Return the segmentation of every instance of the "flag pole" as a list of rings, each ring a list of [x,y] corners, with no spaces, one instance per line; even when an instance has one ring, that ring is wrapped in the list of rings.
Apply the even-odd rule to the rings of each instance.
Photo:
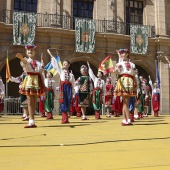
[[[6,80],[6,99],[8,96],[8,82]],[[7,51],[7,58],[8,56],[8,49]],[[7,68],[7,64],[6,62],[6,66]]]

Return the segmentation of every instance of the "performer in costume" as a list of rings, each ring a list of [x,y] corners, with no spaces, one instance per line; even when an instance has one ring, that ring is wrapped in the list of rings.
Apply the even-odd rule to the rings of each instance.
[[[20,94],[20,107],[22,107],[23,111],[22,121],[26,121],[29,120],[28,104],[26,95]],[[26,76],[27,75],[25,69],[21,76],[17,77],[10,76],[9,80],[12,82],[19,83],[19,89],[23,88],[22,87],[22,84]]]
[[[76,80],[75,84],[78,85],[79,85],[79,94],[78,92],[79,98],[79,105],[77,106],[81,107],[82,116],[82,120],[89,120],[86,117],[86,107],[89,107],[89,102],[90,94],[93,88],[91,79],[88,75],[88,70],[86,66],[84,65],[83,64],[80,68],[80,71],[82,76],[81,76]]]
[[[122,111],[123,116],[122,125],[124,126],[128,125],[132,125],[130,118],[129,109],[129,98],[137,95],[136,89],[137,83],[136,85],[135,72],[134,74],[135,68],[135,64],[134,64],[128,60],[130,59],[129,55],[129,50],[127,49],[120,49],[119,51],[119,55],[120,53],[123,60],[123,61],[120,62],[116,64],[115,68],[115,72],[119,74],[120,75],[120,79],[119,77],[116,87],[114,91],[114,95],[117,96],[122,96],[123,98],[123,107]]]
[[[41,117],[46,117],[45,110],[44,106],[45,96],[40,96],[39,99],[39,112],[41,113]]]
[[[109,118],[111,117],[110,112],[110,108],[112,107],[112,103],[113,97],[114,87],[112,83],[112,78],[111,77],[107,77],[106,79],[105,90],[105,103],[106,113],[106,117]]]
[[[158,112],[160,108],[160,89],[158,88],[158,84],[155,80],[154,84],[152,84],[152,81],[149,75],[149,83],[152,89],[152,108],[154,112],[154,117],[158,117]]]
[[[22,84],[22,88],[20,89],[20,93],[27,96],[28,104],[29,117],[29,121],[28,125],[25,126],[25,128],[33,128],[37,127],[35,124],[34,120],[34,116],[36,109],[36,104],[38,96],[45,95],[44,92],[45,87],[44,86],[44,81],[42,75],[42,70],[43,72],[42,65],[43,67],[42,63],[34,59],[35,57],[35,52],[36,46],[34,45],[27,45],[26,47],[25,45],[26,51],[26,53],[28,58],[23,58],[22,54],[20,53],[19,53],[15,56],[21,60],[21,65],[25,70],[27,74]]]
[[[2,80],[1,75],[0,78],[0,114],[2,112],[3,108],[3,100],[5,96],[5,87]],[[1,116],[0,115],[0,117],[1,117]]]
[[[146,89],[145,99],[144,108],[144,115],[142,116],[147,117],[148,117],[149,107],[150,96],[149,91],[150,89],[148,85],[147,84]]]
[[[100,116],[100,112],[102,108],[103,100],[103,99],[105,95],[105,83],[103,79],[102,80],[103,72],[99,71],[98,70],[97,76],[97,78],[94,74],[91,68],[90,69],[90,64],[87,62],[89,73],[90,78],[93,80],[94,84],[94,88],[92,93],[92,97],[93,107],[95,111],[95,119],[101,119]]]
[[[52,112],[54,108],[54,99],[56,95],[56,85],[54,80],[52,80],[53,74],[51,72],[47,72],[49,73],[46,73],[46,77],[48,77],[44,79],[44,83],[46,88],[46,92],[44,104],[44,107],[47,114],[47,119],[53,119],[53,115]]]
[[[82,116],[81,107],[79,105],[79,85],[77,85],[75,84],[74,88],[75,92],[74,97],[74,105],[76,113],[76,117],[81,117]]]
[[[70,105],[72,97],[74,90],[74,85],[75,79],[73,74],[68,71],[70,65],[69,61],[65,60],[63,62],[62,69],[59,64],[55,58],[51,53],[49,49],[47,49],[47,51],[51,57],[51,61],[53,68],[55,68],[60,77],[60,92],[59,96],[60,108],[60,112],[62,112],[62,122],[60,123],[66,124],[64,123],[69,123],[68,118],[68,113],[70,110]]]

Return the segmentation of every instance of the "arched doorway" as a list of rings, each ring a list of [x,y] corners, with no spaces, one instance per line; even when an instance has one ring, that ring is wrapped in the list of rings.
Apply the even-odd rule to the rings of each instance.
[[[16,77],[20,76],[23,72],[23,70],[20,64],[20,61],[17,59],[12,59],[14,60],[10,60],[9,63],[11,74],[11,76]],[[8,96],[15,97],[13,98],[18,97],[20,96],[19,91],[19,84],[11,82],[10,81],[7,85],[8,91]],[[6,66],[5,64],[1,71],[1,76],[4,84],[6,84]]]
[[[71,63],[69,70],[70,69],[73,73],[76,81],[77,79],[77,78],[81,76],[80,69],[80,68],[82,65],[86,65],[87,67],[87,62],[85,61],[76,61],[78,62]],[[95,75],[97,75],[97,71],[98,71],[96,67],[91,64],[90,65],[90,66],[93,71]]]

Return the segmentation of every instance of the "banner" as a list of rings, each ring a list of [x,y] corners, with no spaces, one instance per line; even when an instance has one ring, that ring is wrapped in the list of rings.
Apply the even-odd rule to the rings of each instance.
[[[6,65],[6,80],[7,84],[9,81],[10,75],[11,77],[9,64],[8,57],[8,50],[7,52]]]
[[[160,78],[158,66],[158,62],[159,61],[155,60],[156,73],[156,77],[158,85],[159,90],[160,89],[160,85],[161,81],[160,83]]]
[[[130,45],[131,53],[138,54],[147,54],[148,52],[148,37],[149,27],[147,26],[139,25],[131,24],[130,27],[130,34],[131,40],[129,41],[131,41]]]
[[[102,71],[105,76],[107,74],[114,71],[113,60],[112,62],[111,56],[107,56],[102,62],[100,62],[98,71]]]
[[[34,44],[35,38],[36,21],[36,19],[37,15],[34,13],[15,12],[13,14],[13,45],[24,45],[28,44],[29,45]]]
[[[85,19],[75,18],[75,34],[76,52],[89,53],[94,53],[95,51],[95,20],[91,19]]]

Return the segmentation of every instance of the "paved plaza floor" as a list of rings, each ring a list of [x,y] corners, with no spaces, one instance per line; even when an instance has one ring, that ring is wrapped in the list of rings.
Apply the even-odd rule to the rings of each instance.
[[[21,115],[13,116],[15,115],[3,115],[0,118],[0,170],[130,170],[128,169],[137,170],[170,170],[170,115],[161,115],[158,117],[153,117],[151,114],[149,117],[134,121],[133,126],[121,126],[121,117],[117,118],[113,117],[109,119],[104,116],[99,120],[95,120],[93,116],[88,116],[89,120],[83,122],[81,119],[74,116],[70,118],[70,124],[61,124],[61,116],[55,114],[53,120],[47,120],[36,114],[35,121],[38,128],[25,129],[24,126],[28,123],[21,120]]]

